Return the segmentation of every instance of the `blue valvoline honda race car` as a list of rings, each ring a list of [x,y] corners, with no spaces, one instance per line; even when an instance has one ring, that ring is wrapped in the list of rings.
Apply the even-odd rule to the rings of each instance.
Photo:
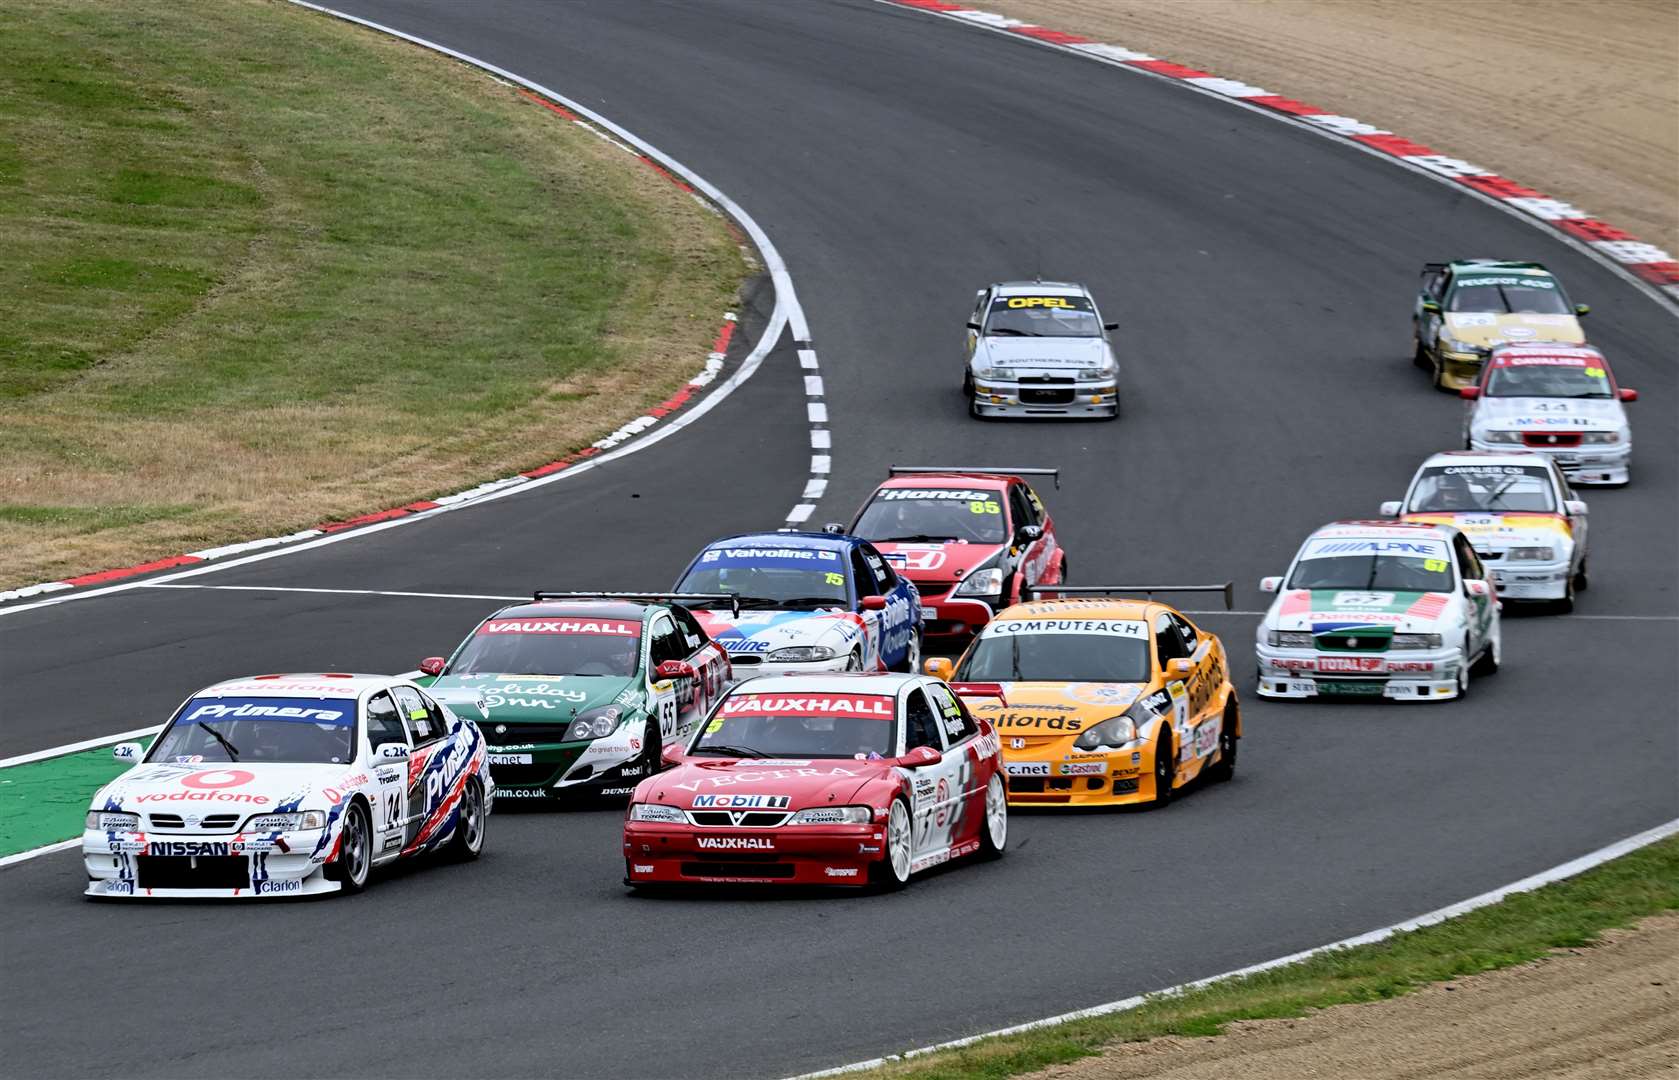
[[[676,590],[687,593],[730,594],[738,599],[738,613],[725,601],[689,604],[711,638],[728,651],[738,679],[771,672],[917,670],[921,656],[923,617],[916,586],[898,575],[874,546],[856,537],[818,533],[770,532],[733,536],[707,545],[679,577]]]

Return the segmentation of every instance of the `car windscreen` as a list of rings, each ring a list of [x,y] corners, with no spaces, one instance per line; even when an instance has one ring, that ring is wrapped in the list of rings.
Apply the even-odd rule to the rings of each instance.
[[[1489,465],[1432,466],[1424,470],[1416,481],[1407,510],[1421,513],[1493,512],[1555,512],[1550,474],[1541,466]]]
[[[896,697],[881,695],[821,693],[736,693],[724,700],[689,751],[697,757],[799,759],[824,758],[878,758],[891,756],[896,745]]]
[[[1447,304],[1448,312],[1475,312],[1545,314],[1571,314],[1555,282],[1545,278],[1504,276],[1500,277],[1479,277],[1463,279],[1453,290]]]
[[[849,606],[844,552],[832,549],[763,546],[707,549],[676,586],[677,593],[728,593],[741,597],[743,607],[787,608]],[[688,606],[722,606],[699,601]]]
[[[992,301],[984,327],[984,334],[991,335],[1040,337],[1100,337],[1102,329],[1093,304],[1088,298],[1080,296],[1008,296],[996,298]]]
[[[356,701],[342,698],[236,697],[197,697],[190,700],[156,742],[147,759],[152,762],[210,762],[347,763],[354,759]]]
[[[854,535],[878,542],[935,542],[956,541],[993,544],[1002,543],[1006,537],[1002,492],[955,488],[890,488],[879,491],[863,511],[852,531]]]
[[[510,617],[485,620],[445,670],[447,675],[488,674],[630,676],[639,669],[641,622],[601,617]]]
[[[1450,563],[1443,557],[1426,557],[1411,555],[1349,554],[1302,558],[1293,571],[1287,587],[1293,589],[1338,589],[1364,591],[1375,589],[1399,591],[1447,592],[1453,587]]]
[[[988,624],[954,676],[958,682],[1060,681],[1101,682],[1147,682],[1151,677],[1150,662],[1151,640],[1146,623],[1138,621],[1093,619],[1023,619],[994,621]]]
[[[1607,370],[1602,363],[1571,357],[1520,357],[1497,364],[1489,371],[1484,395],[1490,397],[1541,397],[1606,399],[1614,397]]]

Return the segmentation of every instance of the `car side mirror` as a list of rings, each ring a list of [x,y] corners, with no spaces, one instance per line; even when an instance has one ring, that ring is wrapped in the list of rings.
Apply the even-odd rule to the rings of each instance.
[[[966,323],[966,329],[977,332],[981,330],[980,324],[971,321]]]
[[[1586,304],[1575,304],[1575,314],[1581,318],[1589,314],[1591,310],[1590,305]]]
[[[144,749],[138,742],[121,742],[112,747],[112,755],[115,760],[132,763],[138,762],[143,757]]]
[[[1421,303],[1421,310],[1426,313],[1435,314],[1439,314],[1441,310],[1441,306],[1437,301],[1430,299],[1424,299]]]
[[[1188,677],[1193,671],[1194,667],[1193,661],[1187,658],[1175,658],[1168,661],[1165,666],[1165,673],[1167,677],[1172,679]]]
[[[941,657],[926,658],[923,664],[923,672],[928,675],[949,682],[954,672],[954,666],[951,660]]]
[[[1479,398],[1481,392],[1479,387],[1473,386],[1460,387],[1459,394],[1460,398],[1467,400],[1475,400]]]
[[[683,661],[675,660],[667,660],[658,664],[655,669],[655,678],[661,681],[697,677],[697,672],[693,666]]]
[[[447,662],[446,657],[436,656],[424,658],[418,665],[418,670],[423,674],[429,676],[438,676],[442,674]]]
[[[404,761],[410,758],[410,748],[404,744],[395,742],[381,743],[376,749],[374,755],[375,759],[381,761]]]
[[[1472,597],[1486,597],[1492,592],[1491,588],[1486,581],[1475,579],[1464,579],[1464,586],[1465,594]]]
[[[845,527],[842,523],[834,522],[830,522],[822,525],[822,531],[827,534],[834,535],[843,535],[845,531]]]
[[[664,747],[661,751],[661,761],[665,766],[670,767],[680,764],[685,758],[681,744],[673,744]]]
[[[873,611],[883,610],[887,604],[887,597],[880,595],[869,595],[860,598],[859,606],[862,610]]]
[[[935,765],[942,761],[943,754],[933,747],[925,746],[919,746],[910,750],[898,758],[897,764],[901,767],[913,769]]]
[[[1619,400],[1626,402],[1630,402],[1638,400],[1638,390],[1629,388],[1621,388],[1618,392]]]
[[[1266,593],[1275,593],[1281,588],[1282,580],[1282,576],[1268,576],[1261,579],[1259,585],[1260,591]]]
[[[1120,324],[1116,322],[1102,323],[1104,331],[1112,331],[1120,328]]]
[[[1043,528],[1038,525],[1022,525],[1015,530],[1015,541],[1017,545],[1035,542],[1043,536]]]
[[[1398,516],[1403,505],[1402,501],[1394,500],[1381,502],[1380,511],[1381,515],[1386,516]]]
[[[1571,516],[1586,516],[1588,513],[1588,507],[1587,503],[1581,500],[1566,500],[1565,505],[1566,513]]]

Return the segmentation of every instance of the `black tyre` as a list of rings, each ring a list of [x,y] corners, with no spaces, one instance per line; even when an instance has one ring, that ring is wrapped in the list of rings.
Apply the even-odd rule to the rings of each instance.
[[[1207,773],[1209,780],[1215,783],[1227,782],[1233,778],[1237,763],[1240,737],[1235,733],[1236,709],[1232,706],[1226,708],[1219,735],[1219,758],[1208,767]]]
[[[983,859],[998,859],[1006,852],[1008,823],[1007,790],[1002,773],[994,773],[987,786],[984,805],[984,819],[981,824],[979,856]]]
[[[486,808],[483,788],[478,778],[468,778],[458,808],[458,817],[453,834],[442,852],[446,860],[462,862],[475,860],[481,854],[487,828],[488,813]]]
[[[1420,341],[1414,346],[1413,363],[1417,368],[1427,370],[1432,365]]]
[[[1573,586],[1575,591],[1584,591],[1589,588],[1588,565],[1588,560],[1583,558],[1581,563],[1578,569],[1573,576]]]
[[[870,867],[871,879],[882,891],[897,891],[905,887],[909,881],[913,835],[913,821],[906,802],[901,798],[895,798],[888,815],[884,857]]]
[[[1162,731],[1156,744],[1153,774],[1155,782],[1155,794],[1149,805],[1156,808],[1164,807],[1173,800],[1173,783],[1176,772],[1176,762],[1175,749],[1169,726],[1162,722]]]
[[[326,866],[327,878],[339,882],[344,893],[358,893],[365,889],[371,872],[372,852],[372,833],[368,814],[364,805],[359,801],[351,803],[345,814],[340,836],[338,858]]]

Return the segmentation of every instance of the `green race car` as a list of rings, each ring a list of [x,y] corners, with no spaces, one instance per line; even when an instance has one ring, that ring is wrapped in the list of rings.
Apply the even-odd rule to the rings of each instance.
[[[729,657],[680,602],[684,599],[729,600],[725,596],[704,597],[537,592],[532,602],[503,608],[483,620],[449,658],[431,657],[421,662],[419,683],[450,707],[476,719],[488,743],[489,765],[499,800],[521,801],[627,797],[638,781],[662,768],[662,746],[682,741],[733,681]]]

